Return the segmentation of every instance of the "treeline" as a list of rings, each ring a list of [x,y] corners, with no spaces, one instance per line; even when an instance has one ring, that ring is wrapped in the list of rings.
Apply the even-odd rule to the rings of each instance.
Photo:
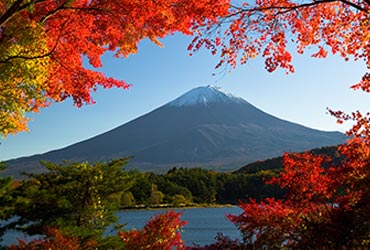
[[[279,157],[272,158],[270,159],[262,160],[250,163],[241,168],[234,173],[255,173],[264,170],[279,170],[283,169],[283,157],[281,156]],[[326,147],[316,148],[309,151],[308,150],[309,153],[317,155],[324,155],[329,156],[332,161],[335,165],[339,165],[345,157],[339,153],[338,148],[340,146],[324,146]]]
[[[121,205],[126,208],[164,205],[175,206],[183,206],[195,204],[236,204],[240,201],[245,201],[251,198],[259,200],[269,197],[282,198],[284,191],[275,185],[266,185],[265,181],[278,174],[283,168],[283,156],[251,163],[234,172],[219,172],[198,168],[173,168],[165,174],[144,173],[132,172],[132,176],[135,180],[134,184],[125,194]],[[343,159],[343,155],[339,154],[337,145],[328,147],[323,147],[311,150],[310,153],[320,155],[326,155],[330,157],[335,165],[339,164]]]
[[[128,231],[118,224],[115,211],[124,208],[151,207],[160,206],[188,206],[198,204],[237,204],[238,200],[246,200],[250,198],[261,199],[268,196],[278,196],[282,193],[276,186],[264,184],[264,180],[278,174],[272,170],[264,170],[249,174],[223,173],[197,168],[193,169],[179,168],[174,168],[164,174],[144,173],[133,171],[128,171],[123,167],[129,160],[128,157],[105,163],[99,162],[91,164],[87,163],[66,162],[62,164],[42,163],[48,171],[40,174],[25,174],[26,178],[17,182],[10,177],[0,179],[0,243],[2,234],[10,230],[18,230],[32,235],[37,234],[45,235],[49,238],[80,244],[75,249],[86,249],[80,246],[94,245],[94,249],[122,249],[122,244],[137,244],[136,240],[142,241],[148,232],[148,244],[154,242],[162,242],[167,235],[163,235],[164,230],[171,232],[176,231],[181,223],[179,219],[180,214],[171,214],[156,218],[164,223],[151,223],[139,234],[135,231]],[[16,247],[8,249],[35,249],[32,244],[43,247],[40,249],[49,249],[48,241],[42,241],[43,246],[36,240],[22,248]],[[118,235],[105,235],[106,228],[113,225],[119,231]],[[158,232],[156,238],[152,239],[152,232]],[[5,168],[0,163],[0,172]]]
[[[219,172],[198,168],[177,168],[175,167],[165,174],[144,173],[134,172],[131,173],[135,180],[133,186],[125,193],[121,204],[124,208],[166,205],[171,206],[185,206],[195,204],[237,204],[239,200],[244,201],[250,198],[254,198],[258,200],[268,197],[280,197],[283,193],[277,186],[265,184],[265,180],[277,175],[279,170],[267,170],[257,171],[253,173],[231,173]]]

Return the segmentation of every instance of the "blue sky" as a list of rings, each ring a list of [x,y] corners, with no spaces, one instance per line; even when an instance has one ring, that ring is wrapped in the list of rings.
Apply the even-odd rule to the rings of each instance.
[[[340,125],[325,112],[327,107],[337,110],[352,111],[357,110],[370,111],[370,100],[367,94],[349,89],[350,84],[358,82],[366,70],[365,62],[346,62],[342,59],[334,56],[324,59],[314,59],[309,56],[309,51],[302,55],[292,55],[297,73],[286,75],[282,69],[269,74],[264,68],[263,60],[259,58],[252,60],[229,73],[222,70],[215,70],[213,66],[217,64],[219,57],[210,55],[209,51],[203,50],[190,57],[186,47],[192,38],[177,34],[163,39],[164,48],[160,48],[147,40],[140,43],[138,53],[125,59],[114,59],[110,53],[103,57],[103,66],[100,70],[113,77],[125,80],[133,85],[129,90],[113,89],[100,89],[93,94],[96,104],[79,108],[74,107],[70,100],[55,104],[43,110],[38,114],[31,115],[32,120],[29,124],[30,132],[24,132],[14,136],[9,136],[0,143],[0,160],[3,160],[45,152],[72,144],[99,134],[125,123],[146,113],[174,99],[192,88],[213,84],[221,87],[245,99],[255,106],[268,113],[283,119],[317,129],[329,131],[345,131],[349,125]]]

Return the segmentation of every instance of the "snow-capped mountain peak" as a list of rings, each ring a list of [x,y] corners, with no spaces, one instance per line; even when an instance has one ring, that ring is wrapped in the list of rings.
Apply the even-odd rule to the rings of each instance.
[[[211,103],[248,103],[244,99],[240,98],[225,90],[219,87],[212,85],[207,85],[209,86],[204,86],[192,89],[171,102],[168,104],[171,106],[186,106],[203,105],[207,105]]]

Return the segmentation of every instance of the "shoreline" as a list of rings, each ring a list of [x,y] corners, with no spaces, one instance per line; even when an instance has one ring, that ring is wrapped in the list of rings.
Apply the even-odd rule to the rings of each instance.
[[[238,207],[237,205],[229,204],[192,204],[180,206],[174,206],[167,204],[160,204],[162,205],[155,206],[137,205],[134,207],[127,207],[119,209],[121,211],[140,210],[151,210],[170,209],[184,209],[203,208],[217,208]]]

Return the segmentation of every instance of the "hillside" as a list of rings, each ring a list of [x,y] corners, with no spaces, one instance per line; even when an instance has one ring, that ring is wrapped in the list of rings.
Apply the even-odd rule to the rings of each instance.
[[[278,170],[283,168],[283,156],[273,158],[264,160],[260,160],[252,163],[250,163],[239,169],[235,171],[234,172],[234,173],[243,174],[250,174],[257,173],[264,170]],[[343,160],[343,157],[339,154],[337,146],[326,146],[328,147],[323,147],[310,150],[309,152],[320,155],[326,155],[330,157],[333,161],[335,163],[339,163],[342,158]]]

